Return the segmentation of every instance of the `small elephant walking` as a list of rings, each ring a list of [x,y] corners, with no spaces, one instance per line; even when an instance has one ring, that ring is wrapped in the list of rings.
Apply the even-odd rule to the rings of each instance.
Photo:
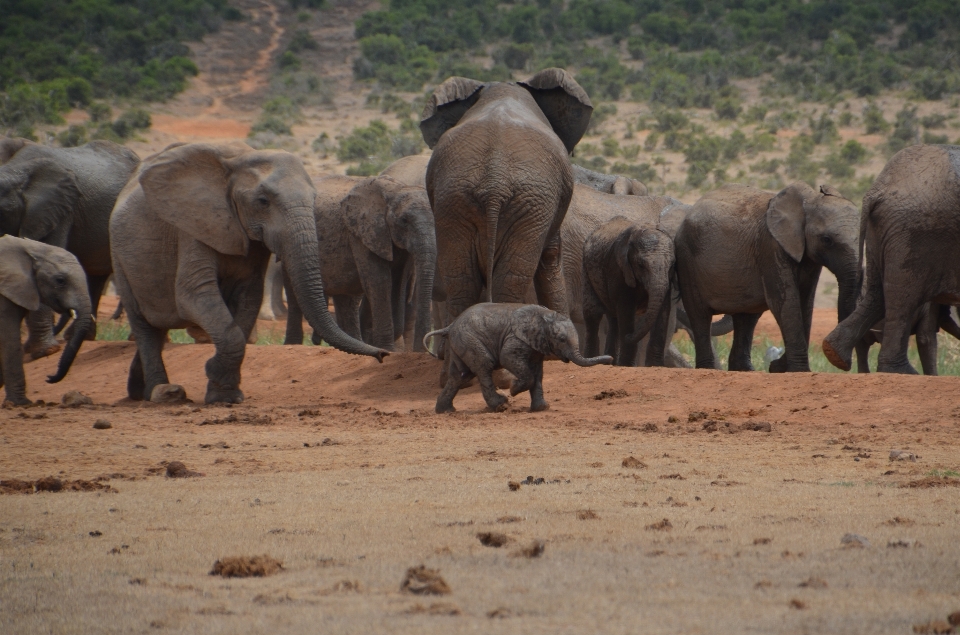
[[[611,356],[584,358],[580,353],[576,330],[569,318],[541,306],[506,303],[481,303],[468,308],[446,328],[427,333],[423,341],[435,336],[447,337],[446,360],[449,364],[446,385],[437,399],[436,413],[454,412],[453,400],[464,382],[476,376],[480,383],[484,399],[491,410],[501,410],[509,400],[497,391],[491,374],[502,367],[517,377],[511,384],[511,396],[530,390],[532,412],[546,410],[548,405],[543,396],[543,361],[545,355],[554,354],[565,362],[572,361],[582,367],[613,363]]]
[[[62,353],[56,375],[48,377],[48,383],[56,383],[66,375],[87,333],[93,325],[86,275],[76,257],[66,250],[35,241],[7,235],[0,237],[0,386],[6,385],[6,399],[16,405],[26,405],[31,403],[27,397],[23,365],[24,352],[21,343],[21,324],[29,311],[36,311],[43,305],[58,312],[73,315],[77,325],[71,338]]]

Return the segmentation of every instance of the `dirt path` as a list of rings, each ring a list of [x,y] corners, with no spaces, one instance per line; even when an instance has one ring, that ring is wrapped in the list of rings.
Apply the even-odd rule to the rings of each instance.
[[[544,385],[552,410],[531,415],[526,394],[514,399],[507,413],[485,413],[476,387],[460,393],[455,416],[433,415],[439,364],[425,355],[393,354],[382,363],[315,347],[248,346],[243,381],[248,400],[236,407],[120,405],[133,343],[95,343],[85,345],[68,379],[54,387],[43,382],[57,361],[46,359],[27,366],[30,395],[55,403],[66,390],[80,389],[93,398],[93,406],[0,410],[0,480],[49,477],[102,483],[118,491],[0,495],[0,632],[263,632],[265,623],[289,633],[515,633],[519,632],[690,633],[903,633],[960,608],[959,487],[960,378],[810,374],[784,376],[667,369],[578,368],[547,362]],[[169,346],[164,358],[172,376],[197,400],[204,391],[203,365],[212,346]],[[283,571],[270,577],[237,580],[207,575],[217,558],[265,554],[283,561]],[[419,563],[438,570],[453,592],[442,596],[419,596],[400,591],[404,572]],[[178,480],[163,476],[169,461],[180,461],[203,476]],[[479,533],[503,534],[503,548],[482,546]],[[536,541],[546,545],[538,558],[516,555]],[[916,461],[890,461],[891,449],[912,453]],[[865,537],[866,546],[840,541],[848,532]],[[92,429],[101,418],[111,429]]]

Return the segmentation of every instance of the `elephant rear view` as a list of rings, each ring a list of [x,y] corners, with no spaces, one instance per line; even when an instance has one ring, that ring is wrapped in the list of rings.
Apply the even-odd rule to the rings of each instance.
[[[318,248],[314,211],[316,191],[297,156],[281,151],[256,151],[242,143],[174,145],[146,160],[119,197],[110,224],[115,281],[138,347],[130,369],[127,395],[136,400],[151,398],[155,387],[168,382],[161,354],[167,330],[198,325],[210,336],[217,353],[205,363],[208,380],[205,402],[241,403],[240,373],[246,342],[256,322],[262,299],[264,277],[271,251],[280,258],[309,323],[330,345],[350,353],[381,357],[385,352],[353,339],[339,329],[328,312],[317,256]]]
[[[425,108],[420,126],[426,143],[433,149],[426,175],[427,190],[436,221],[438,257],[437,268],[454,318],[480,299],[481,290],[486,286],[488,302],[521,302],[532,281],[540,303],[552,309],[567,312],[560,260],[560,227],[570,201],[574,180],[569,155],[586,130],[593,107],[585,91],[562,69],[546,69],[523,83],[485,83],[461,77],[451,77],[437,88]]]

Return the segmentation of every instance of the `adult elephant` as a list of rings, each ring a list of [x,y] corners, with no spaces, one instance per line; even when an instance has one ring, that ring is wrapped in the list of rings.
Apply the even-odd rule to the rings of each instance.
[[[878,358],[878,371],[916,374],[907,357],[908,340],[921,307],[928,302],[952,305],[960,303],[960,196],[960,146],[916,145],[901,150],[890,159],[864,198],[860,226],[859,260],[866,258],[866,278],[864,295],[854,311],[824,338],[823,349],[828,360],[842,370],[850,370],[854,347],[880,319],[884,319],[881,349]]]
[[[430,160],[430,155],[412,155],[401,158],[391,164],[381,172],[381,176],[389,176],[406,185],[420,187],[426,189],[426,174],[428,165]]]
[[[372,324],[369,340],[375,346],[394,351],[394,343],[404,332],[408,296],[414,296],[416,320],[413,336],[413,351],[423,351],[422,337],[430,330],[430,306],[436,262],[436,244],[433,214],[425,191],[419,187],[408,186],[388,176],[368,178],[331,177],[314,181],[317,192],[315,212],[321,274],[325,281],[327,292],[334,302],[338,323],[350,335],[360,338],[358,309],[360,297],[365,297],[369,305]],[[287,343],[302,342],[302,333],[296,330],[302,319],[295,303],[290,302]]]
[[[910,334],[915,336],[919,360],[924,374],[934,376],[938,375],[938,347],[937,334],[940,329],[960,340],[960,327],[951,315],[951,306],[928,302],[921,306],[912,326]],[[869,373],[869,349],[874,344],[883,342],[885,321],[882,320],[871,328],[860,342],[856,345],[858,373]]]
[[[264,277],[271,251],[280,256],[310,324],[331,345],[346,352],[373,356],[380,360],[385,352],[358,341],[341,332],[328,312],[317,256],[317,240],[314,213],[315,190],[299,159],[287,151],[256,151],[242,143],[216,145],[199,143],[172,146],[145,161],[119,197],[110,221],[115,283],[127,312],[137,348],[128,379],[128,395],[134,400],[152,397],[155,386],[169,383],[161,354],[167,330],[198,325],[211,337],[217,353],[205,363],[208,380],[205,402],[241,403],[240,370],[248,337],[255,324],[262,300]]]
[[[574,178],[569,156],[588,125],[593,106],[584,90],[562,69],[543,70],[524,83],[485,83],[461,77],[451,77],[438,86],[425,107],[420,125],[425,141],[433,149],[426,175],[427,190],[436,221],[438,256],[437,268],[447,295],[451,317],[456,317],[479,299],[485,285],[487,301],[521,303],[533,281],[539,303],[560,312],[567,313],[560,259],[560,228],[572,194]]]
[[[649,194],[647,187],[639,181],[615,174],[606,174],[590,170],[573,163],[575,183],[587,186],[597,191],[619,195],[645,196]]]
[[[734,315],[734,340],[728,366],[729,370],[752,370],[750,353],[755,325],[763,311],[771,310],[784,337],[785,355],[770,365],[770,372],[809,371],[808,348],[815,292],[821,269],[825,266],[837,276],[839,288],[838,314],[841,321],[852,311],[859,291],[859,269],[857,259],[858,220],[856,207],[831,186],[821,186],[819,193],[800,181],[775,194],[745,186],[727,185],[702,197],[680,223],[675,242],[680,293],[694,334],[697,368],[714,368],[714,358],[710,340],[711,315],[726,313]]]
[[[44,146],[21,139],[3,139],[0,147],[0,233],[27,238],[66,249],[77,257],[86,274],[93,313],[95,317],[103,289],[112,270],[108,228],[109,218],[118,195],[140,162],[137,155],[120,145],[106,141],[96,141],[74,148],[59,148]],[[60,348],[53,336],[51,309],[42,307],[27,318],[30,333],[24,351],[34,359],[52,354]],[[96,326],[87,330],[89,339],[95,338]]]

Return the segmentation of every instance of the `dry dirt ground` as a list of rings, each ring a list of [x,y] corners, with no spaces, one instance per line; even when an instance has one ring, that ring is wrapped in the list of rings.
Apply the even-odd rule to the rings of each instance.
[[[424,354],[392,354],[383,364],[319,347],[250,346],[244,366],[245,403],[235,407],[138,405],[123,401],[133,342],[87,343],[66,381],[53,387],[43,382],[57,361],[47,358],[27,366],[30,396],[49,405],[0,411],[0,480],[35,481],[52,476],[72,487],[110,490],[0,494],[0,633],[222,632],[427,633],[485,632],[618,633],[903,633],[960,609],[960,479],[960,405],[954,397],[958,378],[808,374],[785,376],[665,369],[580,368],[548,361],[544,376],[550,412],[529,414],[527,394],[513,399],[507,413],[486,413],[476,387],[460,392],[456,415],[433,415],[439,363]],[[164,357],[172,379],[202,401],[209,345],[170,345]],[[283,569],[269,577],[225,578],[208,574],[219,558],[262,555],[282,561]],[[450,593],[420,596],[400,588],[408,569],[422,564],[439,571]],[[67,390],[83,391],[94,403],[71,409],[55,405]],[[164,475],[175,460],[201,475],[179,479]],[[914,454],[916,461],[891,461],[891,449]],[[847,533],[863,536],[869,544],[841,542]],[[538,540],[544,545],[539,557],[524,556]]]

